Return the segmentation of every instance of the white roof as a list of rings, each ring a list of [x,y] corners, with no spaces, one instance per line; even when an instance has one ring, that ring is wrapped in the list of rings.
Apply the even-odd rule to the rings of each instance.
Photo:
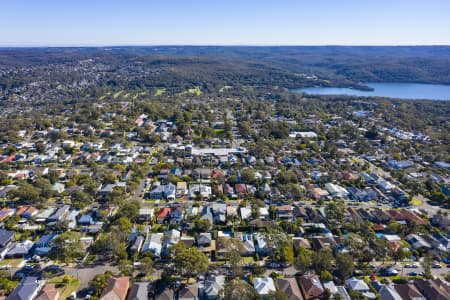
[[[267,276],[263,278],[254,278],[253,283],[253,285],[256,291],[259,295],[266,295],[270,293],[270,292],[274,292],[276,291],[273,279],[271,277]]]
[[[369,289],[368,285],[362,280],[358,279],[357,279],[353,277],[346,280],[346,284],[351,290],[360,291],[368,291]]]

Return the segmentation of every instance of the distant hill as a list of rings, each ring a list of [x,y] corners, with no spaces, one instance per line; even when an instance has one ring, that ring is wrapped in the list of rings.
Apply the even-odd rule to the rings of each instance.
[[[272,86],[276,85],[289,88],[318,84],[336,86],[355,86],[360,82],[413,82],[450,84],[450,46],[285,46],[281,47],[219,46],[163,46],[140,47],[41,48],[0,48],[0,70],[10,67],[72,64],[84,59],[93,59],[110,67],[112,71],[128,67],[131,74],[142,67],[157,70],[143,79],[153,86],[196,86],[201,84],[217,86],[238,84],[247,85]],[[312,81],[304,77],[313,75],[326,81]],[[146,84],[135,81],[131,84]]]

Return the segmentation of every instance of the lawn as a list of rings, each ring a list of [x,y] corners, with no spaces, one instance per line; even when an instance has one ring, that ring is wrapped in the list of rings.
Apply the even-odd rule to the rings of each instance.
[[[59,285],[63,285],[60,289],[59,287],[60,295],[61,293],[60,299],[65,299],[69,297],[73,292],[76,292],[80,284],[79,280],[72,278],[72,280],[68,283],[67,284],[63,283],[63,276],[59,277],[57,277],[49,281],[49,282],[54,284],[58,286]]]
[[[202,94],[202,90],[201,92],[200,87],[197,87],[189,89],[187,91],[180,93],[180,95],[184,95],[189,94],[200,96]]]
[[[153,95],[158,96],[162,96],[166,91],[166,89],[164,88],[158,88],[155,92],[155,94]]]
[[[223,86],[222,88],[220,88],[219,92],[224,92],[224,91],[232,88],[232,86],[227,85]]]
[[[254,262],[254,258],[252,257],[242,257],[242,263],[245,264],[253,264]]]
[[[4,259],[1,261],[0,262],[0,266],[4,266],[9,265],[13,267],[17,267],[23,260],[22,258],[12,258],[10,259]]]
[[[118,91],[120,92],[116,92],[113,96],[114,99],[116,99],[121,95],[123,91]]]
[[[423,202],[417,198],[415,197],[413,197],[409,204],[412,206],[419,206],[423,205]]]
[[[225,131],[223,130],[225,129],[217,128],[215,129],[214,130],[216,136],[220,136],[220,135],[224,134]]]

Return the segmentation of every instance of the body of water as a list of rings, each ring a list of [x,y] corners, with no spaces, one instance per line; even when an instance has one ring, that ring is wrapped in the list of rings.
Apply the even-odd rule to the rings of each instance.
[[[450,100],[450,85],[427,84],[409,83],[364,83],[362,84],[373,88],[373,91],[363,91],[355,89],[346,88],[317,87],[296,89],[292,92],[319,95],[345,95],[369,97],[372,96],[406,99],[418,99],[441,100]]]

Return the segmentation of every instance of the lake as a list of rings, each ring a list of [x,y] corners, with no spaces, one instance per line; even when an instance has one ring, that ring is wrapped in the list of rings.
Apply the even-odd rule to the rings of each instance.
[[[347,88],[318,87],[295,89],[292,92],[319,95],[345,95],[369,97],[372,96],[407,99],[419,99],[442,100],[450,100],[450,85],[429,84],[409,83],[363,83],[362,85],[368,86],[374,89],[373,91],[363,91],[355,89]]]

